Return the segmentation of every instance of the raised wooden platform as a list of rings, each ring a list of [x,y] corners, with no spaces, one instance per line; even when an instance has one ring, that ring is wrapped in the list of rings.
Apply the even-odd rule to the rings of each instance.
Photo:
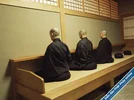
[[[120,59],[115,59],[115,61],[114,63],[104,64],[98,64],[97,69],[93,70],[85,71],[70,71],[71,75],[71,77],[69,80],[58,82],[44,83],[44,80],[40,77],[33,73],[39,69],[40,69],[40,63],[42,56],[26,57],[27,58],[12,59],[13,75],[15,89],[14,91],[16,96],[16,92],[29,100],[76,100],[81,97],[85,95],[99,87],[104,84],[112,80],[117,76],[130,69],[134,66],[134,55],[130,55],[132,56],[124,56],[124,58]]]

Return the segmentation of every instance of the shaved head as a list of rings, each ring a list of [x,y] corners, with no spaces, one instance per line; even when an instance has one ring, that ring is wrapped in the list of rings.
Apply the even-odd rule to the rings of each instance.
[[[85,37],[86,37],[87,33],[86,30],[82,29],[79,31],[79,36],[81,39]]]
[[[52,28],[49,33],[50,33],[50,36],[52,40],[53,40],[58,37],[60,33],[59,32],[58,28]]]
[[[59,32],[58,28],[53,28],[50,30],[50,34],[54,36],[59,36]]]
[[[102,30],[104,31],[101,31],[101,38],[106,38],[107,37],[107,33],[106,30]]]
[[[87,34],[86,30],[82,29],[79,31],[79,34],[86,35]]]

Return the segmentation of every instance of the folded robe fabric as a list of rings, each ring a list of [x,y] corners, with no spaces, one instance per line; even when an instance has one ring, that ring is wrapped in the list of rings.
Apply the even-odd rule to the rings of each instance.
[[[115,58],[123,58],[123,56],[124,58],[123,53],[115,53],[114,57],[115,55]]]
[[[122,53],[124,53],[124,55],[132,55],[132,52],[130,50],[126,50]]]

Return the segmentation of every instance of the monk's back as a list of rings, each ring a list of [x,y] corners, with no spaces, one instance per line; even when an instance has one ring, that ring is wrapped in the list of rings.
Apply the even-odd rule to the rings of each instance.
[[[68,48],[64,43],[59,40],[61,39],[57,39],[52,42],[54,43],[51,43],[48,47],[44,57],[45,57],[44,60],[44,68],[43,66],[44,70],[44,74],[45,74],[44,76],[48,78],[53,77],[60,75],[65,72],[68,72],[69,69],[68,62],[69,61],[71,56],[68,50]]]

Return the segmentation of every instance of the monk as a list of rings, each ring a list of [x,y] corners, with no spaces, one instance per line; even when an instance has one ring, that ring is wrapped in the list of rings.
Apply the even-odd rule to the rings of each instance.
[[[99,64],[107,63],[111,63],[115,61],[114,60],[112,57],[112,45],[110,41],[109,41],[107,37],[107,33],[104,29],[102,32],[101,30],[100,38],[101,36],[101,41],[100,41],[98,46],[96,50],[96,62]]]
[[[60,34],[57,28],[54,28],[50,30],[50,35],[51,39],[53,42],[47,47],[43,62],[44,62],[43,67],[40,71],[41,72],[37,72],[37,74],[44,78],[44,81],[47,82],[59,81],[66,80],[70,78],[69,66],[68,66],[71,61],[71,55],[67,45],[62,42],[59,37],[59,33]]]
[[[80,29],[79,36],[81,40],[78,42],[76,49],[74,60],[72,62],[72,66],[70,66],[70,69],[73,70],[89,70],[96,69],[97,65],[94,61],[94,57],[93,59],[92,54],[93,47],[92,43],[87,37],[87,33],[83,28],[81,31]]]

